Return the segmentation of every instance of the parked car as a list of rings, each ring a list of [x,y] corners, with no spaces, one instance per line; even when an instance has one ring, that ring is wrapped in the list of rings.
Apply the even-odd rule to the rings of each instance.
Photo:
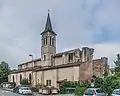
[[[8,87],[9,89],[13,89],[15,87],[13,85],[9,85]]]
[[[14,93],[19,93],[19,87],[21,86],[16,86],[13,90]]]
[[[23,85],[18,85],[20,86],[16,86],[13,90],[14,93],[24,94],[23,95],[25,94],[28,95],[32,95],[32,92],[30,88]]]
[[[19,93],[23,95],[32,95],[32,92],[29,87],[20,87],[19,89]]]
[[[114,92],[113,90],[112,96],[120,96],[120,89],[114,89]]]
[[[89,88],[86,90],[85,91],[83,95],[84,96],[107,96],[105,92],[99,88]]]

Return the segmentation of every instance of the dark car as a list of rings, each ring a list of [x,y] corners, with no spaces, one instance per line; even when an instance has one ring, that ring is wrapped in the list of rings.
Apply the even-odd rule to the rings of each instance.
[[[26,87],[23,85],[19,85],[17,86],[13,89],[14,94],[15,93],[19,93],[19,89],[22,87]]]

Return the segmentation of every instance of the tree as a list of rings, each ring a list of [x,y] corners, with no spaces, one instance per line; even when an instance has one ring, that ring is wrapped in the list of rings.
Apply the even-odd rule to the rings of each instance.
[[[108,92],[108,96],[112,96],[111,95],[114,89],[116,89],[120,88],[120,83],[115,76],[109,76],[105,78],[104,79],[102,85],[101,83],[101,87],[107,94]]]
[[[0,83],[5,82],[9,81],[8,80],[8,76],[10,72],[9,66],[8,63],[7,63],[4,61],[3,60],[0,64]]]
[[[117,57],[115,62],[114,60],[114,62],[117,68],[118,66],[120,69],[120,54],[118,54],[115,56]]]
[[[115,66],[116,64],[115,69],[115,75],[118,81],[119,80],[120,82],[120,54],[118,54],[115,56],[117,57],[115,62],[114,60]]]
[[[23,85],[29,85],[28,79],[25,78],[21,80],[20,84]]]
[[[97,76],[94,80],[94,84],[96,88],[100,88],[101,86],[102,84],[103,86],[103,79],[98,77]]]

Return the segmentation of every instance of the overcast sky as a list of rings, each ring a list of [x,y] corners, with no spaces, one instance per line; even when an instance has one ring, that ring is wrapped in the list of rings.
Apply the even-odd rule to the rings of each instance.
[[[112,67],[114,66],[113,61],[116,57],[116,53],[120,53],[120,0],[0,0],[0,58],[1,62],[3,60],[7,62],[11,67],[12,68],[16,68],[18,64],[19,64],[31,59],[29,56],[30,53],[34,55],[34,58],[40,58],[40,43],[41,45],[40,39],[41,41],[40,33],[44,30],[46,18],[47,17],[48,9],[50,9],[50,12],[52,24],[54,31],[58,34],[57,37],[57,52],[59,52],[67,50],[73,48],[80,48],[83,46],[89,46],[94,48],[95,49],[94,58],[99,58],[102,56],[107,56],[109,59],[109,63]]]

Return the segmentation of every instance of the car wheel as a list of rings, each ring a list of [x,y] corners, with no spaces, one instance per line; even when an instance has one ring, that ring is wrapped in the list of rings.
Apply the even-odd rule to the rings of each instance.
[[[23,91],[22,94],[23,95],[24,95]]]

